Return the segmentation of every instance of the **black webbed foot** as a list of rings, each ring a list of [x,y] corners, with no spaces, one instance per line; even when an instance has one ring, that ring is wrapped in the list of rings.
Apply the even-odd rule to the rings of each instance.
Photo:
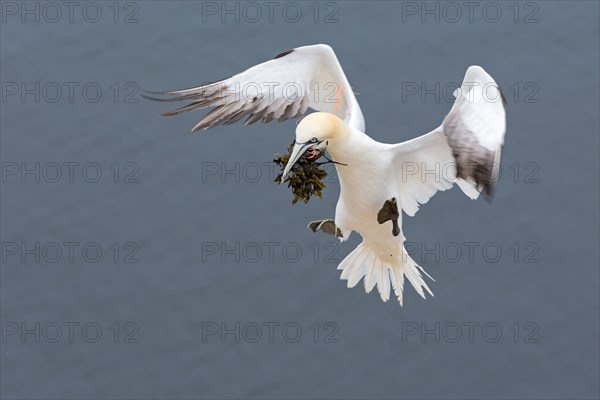
[[[384,204],[378,213],[377,218],[378,223],[382,224],[390,220],[392,221],[393,225],[392,233],[394,236],[398,236],[400,232],[400,229],[398,225],[399,213],[395,196],[390,200],[386,200]]]
[[[336,236],[336,237],[343,238],[343,235],[341,231],[335,224],[334,220],[330,219],[320,220],[310,222],[308,226],[314,233],[321,229],[324,233]]]

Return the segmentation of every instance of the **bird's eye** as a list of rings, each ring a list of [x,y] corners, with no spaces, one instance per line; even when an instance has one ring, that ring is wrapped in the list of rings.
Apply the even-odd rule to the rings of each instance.
[[[317,142],[317,138],[313,137],[310,141],[313,143]]]

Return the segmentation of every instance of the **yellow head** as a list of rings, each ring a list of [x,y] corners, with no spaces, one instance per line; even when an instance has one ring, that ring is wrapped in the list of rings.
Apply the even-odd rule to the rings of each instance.
[[[345,132],[345,124],[340,118],[333,114],[325,112],[314,112],[303,118],[299,123],[296,129],[296,143],[303,143],[315,138],[319,141],[325,141],[331,139],[337,139]]]
[[[328,146],[335,145],[336,142],[344,137],[347,131],[347,126],[340,118],[333,114],[324,112],[316,112],[308,115],[301,120],[296,129],[296,135],[295,144],[292,153],[282,176],[282,180],[286,179],[288,174],[294,165],[306,151],[310,151],[314,154],[324,151]]]

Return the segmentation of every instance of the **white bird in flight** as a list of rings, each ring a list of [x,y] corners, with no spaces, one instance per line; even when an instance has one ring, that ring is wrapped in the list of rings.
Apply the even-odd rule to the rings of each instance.
[[[286,179],[294,165],[306,151],[327,151],[335,162],[340,185],[340,195],[333,220],[316,221],[308,225],[315,231],[319,229],[337,236],[344,242],[354,230],[364,239],[338,266],[343,280],[347,280],[348,287],[354,287],[363,278],[367,294],[376,286],[383,301],[388,301],[392,288],[401,306],[405,277],[424,299],[426,291],[433,296],[421,273],[429,276],[409,255],[404,246],[405,237],[402,231],[402,211],[410,217],[438,191],[450,189],[455,182],[468,197],[475,200],[482,191],[489,196],[496,181],[505,131],[505,101],[494,79],[480,66],[472,66],[467,69],[462,85],[454,93],[456,100],[441,125],[432,131],[414,139],[395,144],[381,143],[366,135],[363,115],[349,83],[331,46],[320,44],[295,48],[224,80],[189,89],[153,93],[146,98],[163,101],[187,100],[191,103],[162,115],[172,115],[209,107],[214,107],[192,130],[207,129],[222,124],[231,124],[248,115],[245,125],[261,120],[266,123],[274,119],[282,121],[303,115],[309,107],[317,111],[306,116],[297,125],[293,151],[283,173],[282,181]]]

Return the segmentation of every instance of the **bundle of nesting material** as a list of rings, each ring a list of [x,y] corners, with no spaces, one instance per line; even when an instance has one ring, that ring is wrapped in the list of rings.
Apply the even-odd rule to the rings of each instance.
[[[291,187],[294,198],[291,204],[295,204],[300,200],[307,203],[314,194],[322,198],[322,191],[326,186],[323,180],[327,175],[327,171],[319,166],[321,164],[316,162],[322,153],[316,156],[312,155],[307,155],[308,151],[294,164],[287,179],[288,187]],[[276,176],[275,180],[278,184],[282,183],[282,173],[291,155],[295,142],[294,140],[287,148],[288,153],[282,156],[276,153],[274,161],[283,170]]]

